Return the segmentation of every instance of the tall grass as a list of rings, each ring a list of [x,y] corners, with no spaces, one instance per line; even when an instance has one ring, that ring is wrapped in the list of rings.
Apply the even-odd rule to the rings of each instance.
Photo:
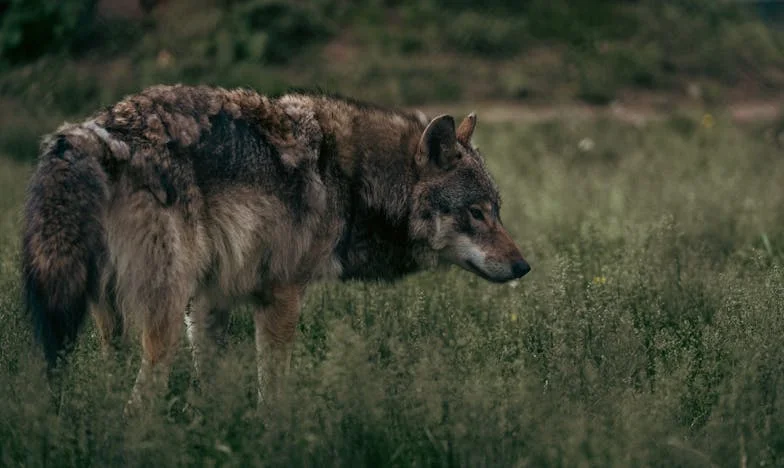
[[[19,210],[29,166],[0,159],[0,320],[0,465],[91,465],[354,466],[358,465],[513,466],[784,466],[784,313],[784,274],[781,263],[784,240],[784,165],[779,150],[716,117],[717,125],[662,123],[640,128],[609,122],[555,122],[527,127],[481,124],[476,139],[502,189],[502,216],[534,268],[524,280],[504,286],[492,285],[461,271],[419,274],[393,285],[329,283],[312,287],[304,307],[287,394],[274,409],[259,413],[255,407],[252,322],[249,310],[236,310],[231,323],[231,341],[210,382],[219,391],[198,394],[191,390],[189,356],[184,344],[175,364],[168,394],[137,420],[123,420],[122,409],[138,365],[138,346],[107,359],[100,355],[93,328],[88,326],[65,374],[61,398],[52,398],[44,380],[42,358],[20,309],[18,277]]]

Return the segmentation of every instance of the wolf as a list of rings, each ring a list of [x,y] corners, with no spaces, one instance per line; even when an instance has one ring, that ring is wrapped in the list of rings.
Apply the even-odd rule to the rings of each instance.
[[[198,376],[203,360],[223,333],[230,309],[240,302],[253,303],[260,402],[268,401],[281,392],[281,382],[288,370],[302,299],[309,285],[321,280],[393,280],[421,270],[452,264],[498,284],[524,276],[531,269],[500,220],[500,195],[477,148],[471,142],[477,119],[472,112],[458,126],[448,114],[426,119],[423,114],[395,110],[325,94],[298,91],[272,98],[247,89],[158,85],[129,96],[77,124],[65,124],[43,140],[38,164],[29,184],[24,217],[22,260],[24,300],[50,369],[56,368],[63,355],[73,346],[86,315],[91,314],[105,348],[131,328],[140,332],[142,362],[128,405],[138,406],[168,380],[168,367],[185,326]]]

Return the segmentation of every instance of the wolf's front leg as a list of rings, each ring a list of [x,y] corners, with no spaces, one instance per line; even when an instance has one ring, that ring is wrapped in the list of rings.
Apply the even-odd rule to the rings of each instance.
[[[279,285],[272,288],[265,296],[265,304],[256,311],[254,318],[257,355],[258,383],[258,397],[260,405],[269,403],[281,395],[285,377],[288,373],[295,334],[299,316],[301,299],[305,288],[298,285]]]

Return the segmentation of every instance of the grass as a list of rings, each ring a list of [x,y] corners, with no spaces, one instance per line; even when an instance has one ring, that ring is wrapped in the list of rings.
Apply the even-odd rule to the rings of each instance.
[[[130,424],[120,416],[138,366],[137,346],[110,360],[100,356],[93,327],[87,327],[67,373],[61,400],[53,403],[44,380],[42,358],[20,308],[18,275],[20,207],[30,166],[11,153],[0,159],[0,378],[0,464],[6,466],[138,465],[391,466],[784,466],[784,313],[784,273],[781,262],[784,251],[784,164],[779,149],[719,116],[707,126],[691,115],[638,128],[608,121],[584,122],[558,121],[526,127],[480,123],[476,138],[504,195],[503,218],[534,268],[519,284],[494,286],[461,271],[419,274],[395,284],[323,284],[308,294],[298,335],[289,390],[278,407],[266,414],[256,414],[252,322],[249,311],[239,310],[232,316],[230,345],[213,378],[219,393],[199,395],[190,390],[189,356],[184,344],[178,355],[168,393],[149,414]]]

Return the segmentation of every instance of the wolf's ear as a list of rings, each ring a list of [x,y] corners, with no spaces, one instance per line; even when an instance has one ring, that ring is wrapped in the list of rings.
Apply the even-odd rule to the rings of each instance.
[[[476,124],[477,120],[475,112],[471,112],[462,122],[459,126],[457,130],[457,140],[467,146],[471,146],[471,140]]]
[[[442,169],[449,169],[461,155],[457,150],[456,145],[457,140],[456,136],[454,119],[450,116],[446,115],[441,115],[436,117],[429,123],[424,131],[419,143],[415,157],[417,165],[421,167],[431,163]]]

